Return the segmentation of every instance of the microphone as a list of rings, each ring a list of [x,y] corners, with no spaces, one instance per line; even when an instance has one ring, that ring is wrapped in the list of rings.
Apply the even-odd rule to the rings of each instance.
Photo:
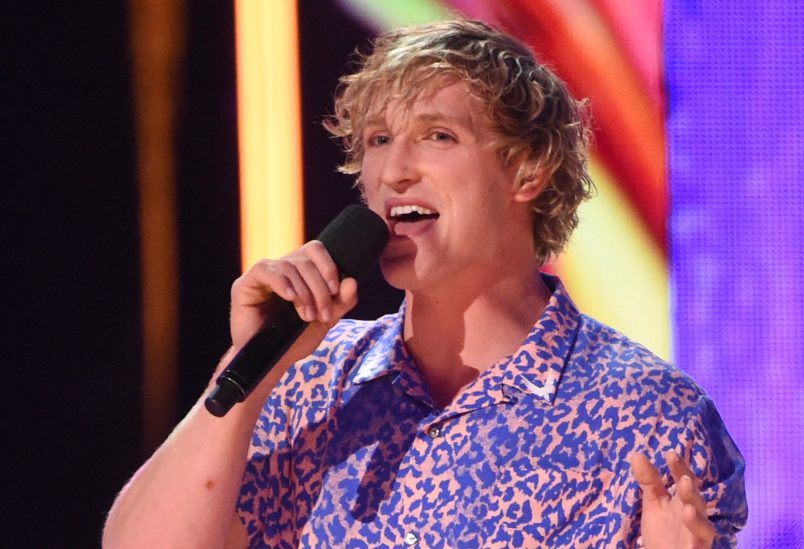
[[[256,334],[246,343],[216,380],[217,385],[205,400],[205,407],[214,416],[223,417],[235,404],[244,400],[292,345],[308,324],[299,317],[292,303],[272,293],[265,304],[267,314],[266,321]],[[355,204],[347,207],[325,227],[317,239],[322,242],[337,266],[341,278],[352,277],[359,281],[366,276],[377,261],[389,238],[387,226],[382,218],[367,208]]]

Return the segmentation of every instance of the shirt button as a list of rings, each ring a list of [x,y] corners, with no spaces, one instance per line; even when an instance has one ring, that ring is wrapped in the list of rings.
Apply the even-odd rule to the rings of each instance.
[[[442,433],[442,429],[440,425],[438,424],[434,424],[428,431],[428,436],[432,439],[438,438]]]
[[[419,540],[418,536],[414,533],[413,532],[409,532],[405,535],[404,540],[405,544],[409,546],[415,545]]]

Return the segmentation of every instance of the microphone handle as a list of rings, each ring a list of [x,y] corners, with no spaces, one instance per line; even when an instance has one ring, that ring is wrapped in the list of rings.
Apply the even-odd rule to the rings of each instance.
[[[235,404],[244,400],[286,352],[309,324],[299,317],[292,302],[286,301],[274,294],[270,296],[265,305],[267,310],[267,320],[257,333],[246,343],[216,380],[217,385],[205,400],[205,408],[216,417],[223,417]]]

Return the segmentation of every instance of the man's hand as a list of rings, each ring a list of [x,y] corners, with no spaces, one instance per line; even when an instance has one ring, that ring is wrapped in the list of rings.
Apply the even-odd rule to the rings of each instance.
[[[659,472],[642,453],[638,453],[631,457],[632,474],[639,484],[643,495],[643,503],[641,529],[643,545],[647,549],[708,549],[712,547],[716,531],[706,515],[706,505],[701,494],[696,486],[694,474],[676,452],[668,452],[665,457],[676,485],[676,493],[672,496],[666,489]]]
[[[214,381],[236,352],[240,350],[264,323],[269,312],[268,301],[274,293],[283,300],[292,302],[300,318],[309,324],[255,389],[255,395],[245,401],[261,406],[275,385],[290,365],[310,355],[322,341],[329,329],[357,304],[357,282],[353,277],[340,281],[337,267],[322,242],[313,240],[286,256],[276,260],[263,260],[256,263],[233,283],[231,293],[230,326],[233,346],[218,366],[210,381],[209,388],[214,387]]]
[[[259,328],[265,319],[264,305],[269,295],[275,293],[283,299],[293,302],[300,317],[306,322],[322,324],[321,335],[357,303],[356,281],[347,279],[340,283],[337,267],[323,244],[314,240],[307,243],[297,250],[278,260],[264,260],[255,264],[233,283],[231,294],[231,315],[230,319],[232,340],[236,350],[242,347]]]

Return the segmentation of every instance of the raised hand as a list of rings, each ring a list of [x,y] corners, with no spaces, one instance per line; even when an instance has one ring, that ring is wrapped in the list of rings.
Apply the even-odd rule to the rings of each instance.
[[[340,283],[337,267],[324,246],[314,239],[281,259],[259,261],[234,282],[231,293],[231,316],[230,321],[232,340],[235,348],[241,348],[259,328],[265,319],[264,303],[270,294],[275,293],[284,299],[293,302],[300,317],[311,324],[317,322],[329,327],[357,303],[356,281],[347,279]]]
[[[643,499],[641,530],[643,546],[647,549],[708,549],[712,547],[716,532],[706,513],[706,504],[697,486],[697,479],[689,467],[676,452],[669,452],[664,456],[676,485],[676,494],[670,494],[666,488],[659,472],[644,454],[638,453],[632,456],[631,461],[632,474],[641,487]]]

